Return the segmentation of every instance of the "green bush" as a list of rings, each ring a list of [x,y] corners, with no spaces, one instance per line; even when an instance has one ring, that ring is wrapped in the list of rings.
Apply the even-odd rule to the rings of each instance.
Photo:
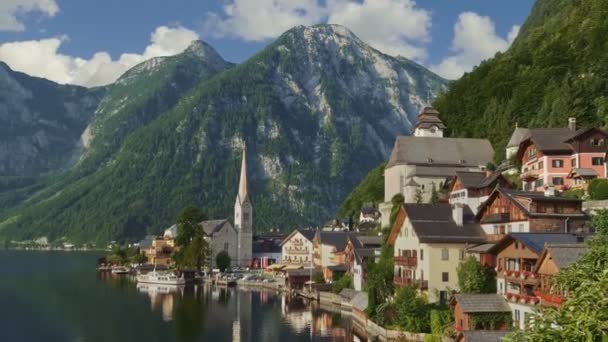
[[[405,331],[416,333],[430,333],[430,313],[429,306],[425,298],[418,296],[416,289],[407,286],[401,288],[396,291],[394,303],[395,304],[396,312],[395,322]]]
[[[333,292],[335,293],[339,293],[344,289],[349,288],[353,288],[353,280],[351,276],[346,274],[341,276],[337,280],[333,282]]]
[[[430,319],[431,333],[434,335],[441,336],[446,335],[446,330],[450,330],[449,329],[453,323],[454,319],[452,312],[448,307],[440,307],[442,308],[431,309],[430,314]]]
[[[315,272],[312,277],[312,280],[316,283],[320,284],[324,284],[325,282],[325,280],[322,272]]]
[[[604,179],[594,179],[596,180],[591,181],[588,188],[590,199],[595,200],[604,200],[608,199],[608,181]]]

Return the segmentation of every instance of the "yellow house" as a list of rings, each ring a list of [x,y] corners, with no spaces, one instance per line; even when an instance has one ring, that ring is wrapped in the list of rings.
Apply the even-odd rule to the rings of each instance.
[[[429,302],[446,301],[450,290],[458,290],[457,266],[464,260],[466,247],[485,242],[485,234],[479,225],[464,222],[465,211],[463,206],[458,204],[452,206],[446,203],[436,204],[415,204],[407,203],[402,206],[392,227],[388,241],[394,248],[394,286],[413,286],[427,293]]]

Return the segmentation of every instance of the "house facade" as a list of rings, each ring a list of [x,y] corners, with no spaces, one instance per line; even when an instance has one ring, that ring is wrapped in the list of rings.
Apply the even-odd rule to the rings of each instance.
[[[453,208],[448,204],[406,204],[401,207],[390,233],[388,241],[394,248],[394,286],[413,286],[428,293],[429,302],[447,301],[449,291],[458,289],[458,282],[456,270],[458,266],[464,259],[467,246],[485,242],[485,236],[480,226],[463,222],[463,205],[457,205]]]
[[[553,187],[558,190],[565,190],[571,188],[585,188],[589,181],[596,178],[608,178],[605,158],[607,147],[608,133],[598,128],[591,128],[577,129],[575,118],[570,118],[568,128],[555,128],[529,129],[526,136],[519,145],[516,157],[521,164],[521,178],[524,190],[529,191],[541,191],[548,187]]]
[[[474,215],[477,213],[480,207],[489,197],[496,187],[510,187],[510,183],[504,178],[500,172],[484,171],[457,171],[455,177],[449,177],[446,181],[444,189],[448,190],[449,196],[449,204],[455,204],[460,203],[466,205]]]
[[[534,294],[540,284],[540,278],[535,268],[545,245],[554,243],[565,244],[577,243],[578,237],[572,234],[548,233],[511,233],[498,242],[489,252],[496,254],[496,269],[497,293],[506,299],[513,315],[513,322],[514,326],[525,329],[530,317],[537,309],[540,299]]]
[[[510,308],[504,298],[497,294],[455,294],[449,303],[454,315],[454,327],[457,332],[480,330],[508,330],[510,323],[509,317],[511,312]],[[492,314],[499,314],[504,313],[504,318],[495,322],[490,326],[475,319],[476,316],[482,316]],[[500,317],[500,315],[495,316]]]
[[[222,220],[212,220],[202,221],[200,225],[204,231],[209,248],[209,263],[213,268],[217,268],[216,259],[217,255],[222,251],[226,251],[230,257],[231,261],[231,266],[240,266],[238,250],[238,232],[227,219]]]
[[[380,207],[383,227],[387,227],[389,223],[392,197],[397,194],[402,194],[405,198],[405,203],[428,202],[434,190],[439,191],[444,185],[446,178],[455,176],[457,171],[479,171],[485,169],[486,165],[493,160],[494,151],[489,141],[485,139],[443,138],[443,131],[446,127],[439,118],[439,114],[435,109],[427,107],[420,113],[413,136],[401,136],[397,138],[385,170],[385,197],[384,202]]]
[[[314,249],[313,241],[316,231],[314,230],[295,230],[281,242],[282,255],[281,256],[281,263],[285,265],[300,265],[306,268],[310,268],[312,265]]]
[[[490,241],[497,241],[503,238],[508,233],[533,233],[552,232],[556,233],[571,232],[583,232],[587,230],[586,223],[587,217],[582,208],[582,200],[547,195],[542,192],[526,192],[497,187],[480,208],[475,219],[480,224]]]

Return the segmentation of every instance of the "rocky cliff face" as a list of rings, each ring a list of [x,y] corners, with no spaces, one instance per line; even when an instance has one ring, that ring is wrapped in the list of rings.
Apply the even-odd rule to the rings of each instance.
[[[230,217],[237,189],[241,150],[247,146],[255,227],[257,231],[276,227],[286,229],[320,222],[332,216],[340,202],[368,171],[387,158],[397,135],[409,133],[420,108],[446,86],[446,81],[420,66],[406,59],[387,56],[368,46],[342,26],[320,25],[312,27],[297,27],[287,32],[261,52],[242,64],[233,67],[215,59],[217,66],[188,91],[175,91],[175,97],[151,95],[145,103],[154,103],[156,108],[171,108],[162,114],[150,116],[133,97],[148,90],[149,81],[142,81],[141,87],[129,85],[127,89],[137,89],[136,93],[127,96],[121,91],[107,95],[85,137],[87,149],[79,165],[65,175],[59,185],[51,186],[30,199],[18,209],[6,213],[0,221],[0,232],[25,238],[44,235],[54,238],[65,235],[84,240],[134,239],[169,225],[182,207],[193,205],[201,207],[213,218]],[[149,61],[129,72],[114,87],[118,87],[143,73],[154,79],[162,78],[159,68],[168,63],[166,59]],[[183,76],[202,70],[183,63]],[[133,101],[132,110],[121,112],[124,102]],[[171,78],[170,86],[179,87],[181,81]],[[165,98],[179,99],[174,105]]]

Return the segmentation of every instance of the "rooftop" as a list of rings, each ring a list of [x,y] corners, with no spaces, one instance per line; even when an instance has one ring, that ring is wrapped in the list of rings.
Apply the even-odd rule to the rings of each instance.
[[[489,251],[496,254],[499,251],[511,241],[516,240],[520,242],[533,252],[540,256],[545,246],[549,244],[573,244],[578,242],[578,238],[575,234],[553,233],[510,233],[501,240],[493,247]]]
[[[576,243],[572,244],[550,244],[546,245],[547,252],[553,260],[557,266],[561,269],[570,265],[577,261],[587,250],[587,245],[580,243]]]
[[[500,312],[511,312],[510,307],[502,296],[498,294],[455,294],[454,298],[465,313],[477,313]]]

